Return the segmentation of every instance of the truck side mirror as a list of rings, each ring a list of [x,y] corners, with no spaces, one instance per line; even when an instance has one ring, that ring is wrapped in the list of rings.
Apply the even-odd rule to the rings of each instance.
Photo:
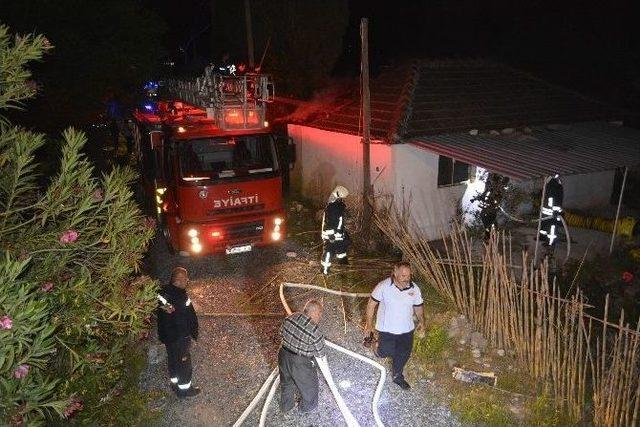
[[[154,150],[162,148],[164,140],[164,135],[162,131],[151,131],[150,134],[151,146],[152,150]]]

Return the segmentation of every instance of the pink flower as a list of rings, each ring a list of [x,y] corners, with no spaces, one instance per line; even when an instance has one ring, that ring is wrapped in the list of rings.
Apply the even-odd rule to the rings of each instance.
[[[15,378],[20,379],[24,377],[28,374],[30,367],[30,366],[25,364],[21,364],[15,369],[14,374]]]
[[[71,243],[75,242],[78,238],[79,237],[79,233],[77,231],[73,230],[67,230],[61,235],[59,239],[60,243],[65,244]]]
[[[99,202],[103,200],[104,199],[104,195],[102,190],[100,189],[96,189],[93,194],[93,197],[94,201]]]
[[[0,329],[11,329],[13,324],[12,319],[8,316],[4,315],[6,316],[1,317],[0,320]]]
[[[54,286],[55,285],[51,282],[46,282],[41,285],[41,290],[45,292],[49,292]]]
[[[68,406],[68,407],[64,409],[63,414],[65,418],[68,418],[74,414],[74,413],[83,409],[83,403],[80,401],[76,401],[72,403]]]
[[[143,225],[147,228],[151,229],[155,229],[156,227],[156,221],[154,218],[150,217],[146,216],[148,217],[143,218]]]
[[[622,275],[622,280],[627,283],[630,283],[633,279],[634,278],[633,274],[627,271],[625,271]]]

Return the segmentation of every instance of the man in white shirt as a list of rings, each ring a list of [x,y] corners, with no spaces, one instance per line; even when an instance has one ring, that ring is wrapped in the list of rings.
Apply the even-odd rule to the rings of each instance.
[[[399,262],[394,267],[391,277],[380,282],[372,292],[366,311],[366,321],[365,334],[370,335],[373,331],[373,319],[377,309],[377,318],[375,328],[378,332],[378,346],[375,352],[378,357],[392,357],[392,380],[403,389],[409,389],[410,385],[404,380],[403,369],[409,358],[412,349],[414,329],[424,330],[424,316],[423,301],[419,287],[411,281],[411,268],[408,262]],[[414,323],[414,313],[417,318],[417,327]]]

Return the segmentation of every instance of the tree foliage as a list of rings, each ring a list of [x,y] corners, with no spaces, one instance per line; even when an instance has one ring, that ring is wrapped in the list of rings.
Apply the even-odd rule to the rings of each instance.
[[[39,129],[58,131],[68,125],[83,126],[95,120],[98,114],[104,111],[106,98],[117,97],[124,101],[139,89],[142,81],[151,78],[164,53],[160,41],[166,25],[138,0],[116,0],[102,1],[68,0],[47,1],[41,0],[0,1],[0,18],[15,31],[23,33],[36,32],[46,34],[48,39],[56,48],[56,54],[44,63],[35,65],[34,70],[40,96],[31,103],[30,114],[21,116],[20,122]]]
[[[146,247],[153,234],[153,223],[145,219],[134,202],[130,186],[136,177],[131,169],[116,169],[97,178],[90,162],[80,153],[87,141],[83,133],[70,128],[63,132],[58,171],[44,188],[38,185],[34,152],[45,143],[45,137],[13,125],[5,118],[0,118],[0,424],[23,425],[55,424],[68,417],[82,424],[105,419],[101,409],[118,396],[129,373],[124,371],[126,355],[131,345],[145,335],[150,314],[155,306],[155,285],[149,278],[136,276]],[[0,113],[18,106],[34,94],[27,65],[31,61],[40,59],[51,46],[43,36],[10,36],[7,27],[0,25]]]
[[[326,84],[342,51],[342,43],[348,20],[348,9],[346,0],[329,0],[321,2],[304,2],[292,0],[280,1],[258,0],[251,4],[254,27],[256,51],[256,63],[260,62],[261,55],[269,43],[263,66],[264,71],[273,74],[276,82],[276,89],[281,93],[303,97],[307,97]]]

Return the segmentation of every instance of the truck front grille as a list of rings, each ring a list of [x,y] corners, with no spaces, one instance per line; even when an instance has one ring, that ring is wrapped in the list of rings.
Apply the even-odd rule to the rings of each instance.
[[[259,236],[263,234],[264,228],[264,220],[260,220],[246,223],[232,225],[226,228],[225,233],[228,239],[239,239],[248,237]]]
[[[225,208],[212,209],[207,211],[207,215],[218,215],[236,213],[243,213],[247,212],[263,210],[265,206],[264,204],[258,204],[254,205],[241,206],[237,207]]]

